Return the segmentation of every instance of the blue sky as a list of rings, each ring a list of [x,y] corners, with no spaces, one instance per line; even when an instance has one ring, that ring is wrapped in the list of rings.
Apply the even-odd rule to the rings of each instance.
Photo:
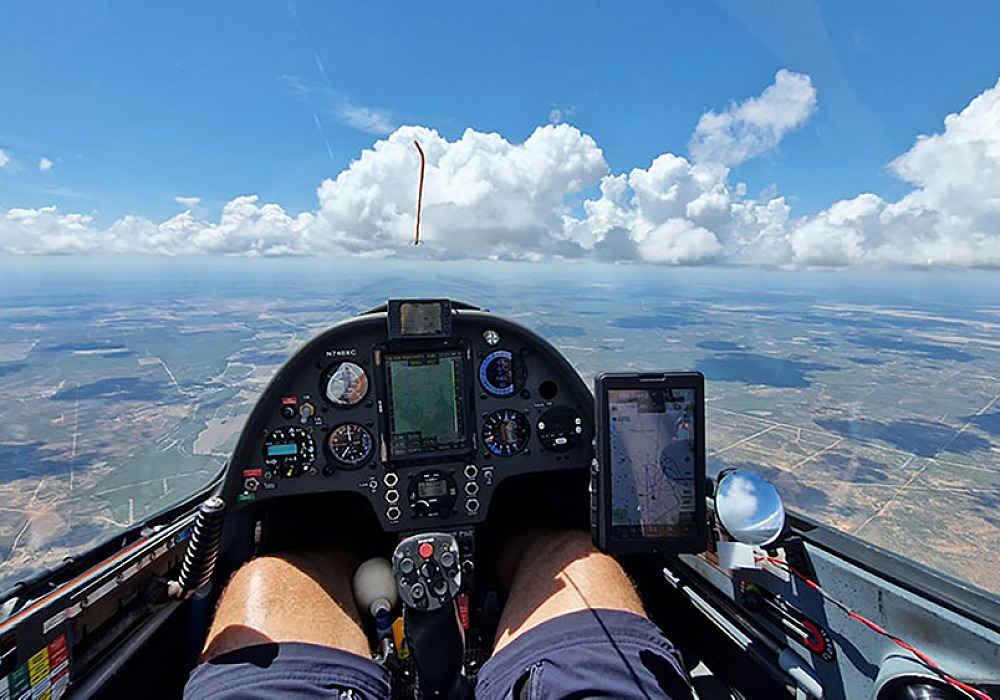
[[[960,111],[1000,78],[1000,4],[977,2],[813,2],[620,3],[360,3],[291,1],[173,5],[49,2],[7,4],[0,33],[0,209],[53,206],[92,217],[89,226],[104,227],[129,214],[160,223],[186,208],[175,197],[198,197],[197,214],[216,221],[225,203],[250,193],[293,214],[317,209],[316,188],[402,124],[427,127],[453,142],[469,128],[522,144],[536,128],[558,119],[595,140],[612,175],[648,167],[661,153],[689,156],[688,143],[702,115],[760,95],[783,69],[809,77],[816,94],[816,109],[763,155],[733,166],[725,181],[754,197],[771,191],[784,197],[794,218],[818,214],[834,203],[868,191],[894,202],[913,189],[887,167],[922,135],[942,131],[945,115]],[[596,180],[569,200],[596,192]]]

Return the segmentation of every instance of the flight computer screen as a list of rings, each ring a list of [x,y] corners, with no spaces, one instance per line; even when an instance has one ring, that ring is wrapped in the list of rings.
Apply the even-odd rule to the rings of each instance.
[[[387,382],[389,393],[388,425],[390,457],[408,457],[459,450],[467,446],[462,407],[462,351],[457,349],[415,353],[386,355]]]
[[[408,336],[433,335],[441,333],[443,329],[442,314],[442,308],[440,303],[428,302],[423,303],[405,302],[400,305],[401,334]]]
[[[608,403],[610,424],[611,498],[611,534],[616,539],[633,540],[695,536],[698,531],[696,488],[695,432],[697,428],[695,407],[696,395],[694,388],[672,388],[674,389],[608,390]]]

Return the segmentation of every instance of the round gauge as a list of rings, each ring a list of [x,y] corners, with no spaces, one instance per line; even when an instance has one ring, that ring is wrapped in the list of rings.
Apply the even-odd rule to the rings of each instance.
[[[512,353],[507,350],[498,350],[489,354],[480,364],[479,373],[480,381],[485,390],[496,396],[507,396],[515,392],[515,380],[514,361]]]
[[[530,436],[530,425],[526,417],[519,412],[511,409],[501,409],[490,414],[486,419],[482,429],[482,439],[487,448],[493,453],[499,456],[508,456],[516,454],[523,450],[527,444]]]
[[[368,392],[369,384],[367,375],[362,367],[352,362],[342,362],[326,372],[323,388],[325,396],[335,405],[345,407],[352,406],[362,401]]]
[[[550,451],[559,452],[567,451],[581,444],[584,431],[584,421],[574,409],[563,406],[557,406],[546,411],[538,420],[536,427],[539,440],[544,447]]]
[[[281,477],[286,478],[296,477],[308,473],[315,461],[315,442],[310,434],[304,428],[287,426],[272,431],[265,440],[263,446],[264,465]]]
[[[343,467],[349,469],[357,468],[370,457],[373,451],[373,440],[371,434],[363,426],[353,423],[346,423],[336,427],[330,434],[327,441],[327,446],[334,459]]]

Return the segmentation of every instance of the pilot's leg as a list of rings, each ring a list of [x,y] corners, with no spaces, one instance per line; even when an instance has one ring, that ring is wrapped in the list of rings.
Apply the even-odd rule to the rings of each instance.
[[[507,604],[503,612],[496,639],[494,654],[527,631],[557,616],[593,608],[625,611],[644,617],[645,613],[640,600],[631,582],[615,560],[597,550],[588,535],[582,532],[570,531],[529,536],[523,542],[523,550],[513,555],[520,558],[513,562],[514,576]]]
[[[328,553],[288,553],[254,559],[244,566],[232,577],[220,599],[206,642],[202,661],[239,648],[267,642],[298,642],[324,645],[363,655],[370,655],[352,594],[351,577],[357,563],[348,555]]]
[[[563,532],[538,535],[522,542],[514,556],[514,574],[509,597],[500,622],[492,658],[481,670],[476,697],[503,697],[512,698],[574,695],[691,698],[689,684],[673,646],[647,617],[633,585],[618,562],[596,550],[588,534],[581,532]]]
[[[348,555],[326,552],[281,554],[253,559],[236,572],[222,593],[205,645],[201,664],[192,674],[185,692],[185,697],[255,696],[331,697],[343,696],[361,698],[389,697],[389,675],[373,661],[352,595],[351,578],[357,562]]]

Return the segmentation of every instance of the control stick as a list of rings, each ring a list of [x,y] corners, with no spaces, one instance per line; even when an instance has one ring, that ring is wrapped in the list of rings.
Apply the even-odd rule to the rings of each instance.
[[[448,533],[428,533],[409,537],[398,544],[392,558],[393,573],[404,608],[404,625],[407,641],[416,666],[418,683],[422,698],[465,698],[469,696],[469,684],[463,673],[464,636],[455,599],[461,583],[460,553],[455,538]]]

